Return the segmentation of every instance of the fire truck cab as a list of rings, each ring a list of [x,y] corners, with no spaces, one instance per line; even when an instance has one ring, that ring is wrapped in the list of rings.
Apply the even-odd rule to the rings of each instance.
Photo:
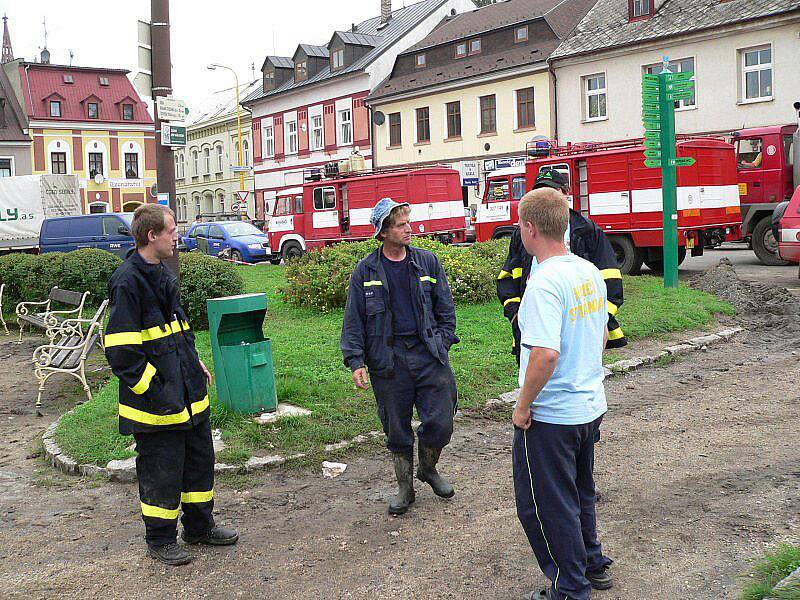
[[[797,124],[744,129],[733,133],[730,138],[736,149],[737,169],[743,224],[743,236],[750,241],[756,255],[762,263],[773,266],[788,264],[777,254],[777,242],[773,234],[771,224],[773,211],[778,204],[791,198],[794,191],[800,184],[800,176],[793,172],[793,165],[800,163],[800,145],[796,141],[798,128]],[[796,103],[796,107],[800,108],[800,103]]]
[[[273,263],[298,257],[309,249],[341,242],[367,239],[373,236],[374,230],[369,221],[372,208],[382,197],[389,197],[398,202],[408,202],[411,206],[411,223],[414,235],[430,236],[447,243],[464,241],[466,228],[459,171],[444,167],[427,167],[415,169],[367,171],[340,176],[324,177],[319,169],[305,175],[306,182],[303,186],[284,190],[278,194],[268,228]]]
[[[605,232],[615,250],[623,273],[637,273],[644,263],[653,270],[661,270],[663,259],[663,225],[660,169],[645,168],[642,140],[629,140],[621,142],[570,144],[562,148],[538,142],[529,146],[525,170],[525,189],[530,191],[539,172],[545,169],[556,169],[565,175],[570,185],[572,208],[593,221]],[[695,256],[702,255],[703,249],[741,238],[741,222],[734,150],[732,146],[721,140],[709,138],[690,138],[677,141],[677,156],[692,156],[697,161],[693,166],[678,168],[678,200],[679,260],[684,260],[688,249]],[[518,200],[513,199],[513,174],[504,173],[497,177],[492,172],[487,178],[483,203],[478,213],[478,241],[509,235],[517,219]],[[499,203],[493,196],[505,197],[498,189],[511,189],[511,197]]]

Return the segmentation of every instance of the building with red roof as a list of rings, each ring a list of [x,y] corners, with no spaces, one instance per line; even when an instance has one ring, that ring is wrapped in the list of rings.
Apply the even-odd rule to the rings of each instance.
[[[148,190],[156,180],[155,136],[154,123],[144,103],[127,77],[129,71],[120,69],[79,67],[49,64],[49,53],[42,52],[42,62],[14,61],[5,65],[6,72],[10,73],[18,101],[27,117],[32,143],[32,174],[48,173],[77,174],[80,182],[85,212],[133,211],[142,203],[155,201]]]

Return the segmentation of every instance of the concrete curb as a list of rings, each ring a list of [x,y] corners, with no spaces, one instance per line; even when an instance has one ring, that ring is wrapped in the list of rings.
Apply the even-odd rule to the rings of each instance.
[[[136,480],[135,457],[111,461],[104,468],[91,464],[80,464],[62,451],[55,440],[55,432],[62,418],[72,413],[74,409],[60,417],[47,427],[42,437],[46,460],[56,468],[66,474],[86,476],[102,476],[116,482],[130,483]],[[651,364],[666,356],[687,354],[730,339],[745,330],[740,326],[719,331],[708,335],[692,338],[675,345],[669,346],[654,355],[622,360],[605,367],[606,378],[622,375]],[[308,457],[312,453],[298,453],[290,455],[274,455],[262,457],[252,457],[243,465],[216,463],[214,468],[216,473],[236,472],[247,473],[282,465],[289,461]],[[383,431],[371,431],[350,439],[326,445],[323,452],[328,453],[382,437]],[[502,394],[499,398],[487,400],[486,406],[513,404],[517,399],[518,389]]]
[[[673,345],[665,347],[662,351],[652,355],[621,360],[604,367],[606,378],[614,377],[627,374],[633,371],[653,364],[666,356],[679,356],[707,348],[708,346],[724,342],[745,331],[743,327],[735,327],[721,330],[711,334],[688,339]],[[492,406],[510,404],[514,404],[518,398],[519,388],[503,394],[498,398],[487,401],[486,406]]]
[[[800,587],[800,566],[773,587],[773,592],[794,590],[796,588]],[[773,596],[767,596],[764,600],[778,600]]]

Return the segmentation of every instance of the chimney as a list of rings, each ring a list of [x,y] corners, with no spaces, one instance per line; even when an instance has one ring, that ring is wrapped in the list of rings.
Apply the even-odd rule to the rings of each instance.
[[[7,22],[7,16],[4,15],[3,20],[3,33],[2,54],[0,59],[0,63],[4,64],[13,61],[14,57]]]
[[[42,64],[49,65],[50,63],[50,56],[51,56],[49,51],[46,47],[42,50],[40,60],[41,65]]]
[[[392,13],[392,0],[381,0],[381,24],[386,24],[391,19]]]

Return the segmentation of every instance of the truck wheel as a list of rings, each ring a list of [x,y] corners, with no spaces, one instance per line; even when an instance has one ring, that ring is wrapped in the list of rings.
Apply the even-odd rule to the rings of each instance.
[[[659,249],[657,256],[653,258],[645,259],[644,264],[652,271],[659,273],[663,273],[663,251]],[[687,255],[685,247],[678,247],[678,267],[684,262]]]
[[[752,246],[755,253],[759,260],[764,264],[768,266],[784,266],[791,263],[780,258],[777,253],[777,242],[772,231],[771,216],[764,216],[756,225],[752,234]]]
[[[634,246],[630,238],[621,236],[610,236],[609,240],[615,253],[620,270],[623,275],[634,275],[640,272],[644,259],[642,250]]]
[[[300,245],[297,242],[291,241],[286,243],[283,250],[283,256],[287,262],[301,257],[303,255],[303,251]]]

